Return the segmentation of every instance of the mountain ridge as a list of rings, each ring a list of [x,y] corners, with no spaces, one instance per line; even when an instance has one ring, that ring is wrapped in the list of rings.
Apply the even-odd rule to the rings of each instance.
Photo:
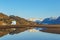
[[[23,18],[16,16],[12,15],[8,16],[2,13],[0,13],[0,25],[4,25],[2,24],[6,25],[9,24],[7,25],[11,25],[12,21],[16,21],[16,25],[37,25],[37,23],[35,22],[29,21]]]

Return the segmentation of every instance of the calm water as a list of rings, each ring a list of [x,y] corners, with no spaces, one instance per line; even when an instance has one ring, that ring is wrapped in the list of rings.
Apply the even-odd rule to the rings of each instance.
[[[0,40],[60,40],[60,34],[51,33],[39,31],[40,30],[35,31],[37,30],[33,31],[32,30],[32,29],[23,28],[19,28],[15,29],[14,28],[10,29],[0,29]],[[41,30],[42,30],[42,29],[41,28]]]

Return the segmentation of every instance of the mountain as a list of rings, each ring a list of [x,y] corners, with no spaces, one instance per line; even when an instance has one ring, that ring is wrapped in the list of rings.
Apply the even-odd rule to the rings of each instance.
[[[11,23],[11,20],[8,18],[10,17],[2,13],[0,13],[0,25],[7,25]]]
[[[42,23],[43,24],[55,24],[55,20],[50,18],[47,18],[43,20]]]
[[[12,21],[16,21],[16,25],[37,25],[37,23],[35,22],[29,21],[23,18],[16,16],[12,15],[8,16],[2,13],[0,13],[0,25],[11,25]]]
[[[35,22],[38,24],[40,24],[43,20],[43,18],[31,18],[27,20]]]
[[[41,21],[40,20],[36,20],[34,21],[38,24],[60,24],[60,17],[52,17],[48,18],[45,18],[45,19]]]
[[[34,21],[38,24],[41,24],[42,21],[38,20],[36,20]]]
[[[37,23],[30,21],[27,20],[23,18],[16,16],[12,15],[8,16],[11,18],[9,19],[12,19],[18,22],[15,24],[20,25],[20,24],[23,25],[33,25],[37,24]]]
[[[60,18],[59,16],[56,20],[56,24],[60,24]]]
[[[53,17],[49,18],[45,18],[41,23],[42,24],[60,24],[60,17],[56,18],[51,18]]]
[[[56,18],[56,17],[45,18],[44,20],[41,20],[43,21],[35,19],[35,21],[30,21],[20,17],[12,15],[8,16],[2,13],[0,13],[0,25],[11,25],[12,21],[16,21],[16,25],[32,25],[45,24],[60,24],[60,17]],[[32,18],[32,20],[33,20],[33,19]]]

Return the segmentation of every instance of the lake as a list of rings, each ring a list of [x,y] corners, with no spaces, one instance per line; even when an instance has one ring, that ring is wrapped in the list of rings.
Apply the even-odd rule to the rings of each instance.
[[[30,28],[29,29],[28,28],[10,28],[10,29],[0,29],[0,40],[60,40],[60,29],[57,29],[57,30],[55,28],[50,28],[50,29],[49,28],[48,29],[42,30],[42,28],[38,28],[37,30],[36,28],[32,28],[30,29]],[[38,30],[39,29],[39,30]],[[41,30],[40,30],[41,29]]]

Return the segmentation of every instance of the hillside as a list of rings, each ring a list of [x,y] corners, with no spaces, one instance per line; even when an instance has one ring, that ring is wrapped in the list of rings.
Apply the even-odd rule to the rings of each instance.
[[[0,25],[7,25],[11,23],[11,19],[8,18],[10,17],[2,13],[0,13]]]
[[[2,13],[0,13],[0,25],[11,25],[12,21],[16,21],[16,25],[37,25],[37,23],[31,21],[27,21],[26,19],[16,16],[12,15],[8,16]]]

